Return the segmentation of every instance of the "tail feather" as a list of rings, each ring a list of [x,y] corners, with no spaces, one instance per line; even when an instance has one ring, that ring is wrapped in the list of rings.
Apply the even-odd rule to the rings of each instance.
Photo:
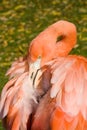
[[[87,122],[83,117],[80,112],[77,116],[73,117],[71,117],[67,114],[63,112],[60,108],[59,108],[55,110],[52,116],[51,121],[51,130],[86,130],[87,128]]]

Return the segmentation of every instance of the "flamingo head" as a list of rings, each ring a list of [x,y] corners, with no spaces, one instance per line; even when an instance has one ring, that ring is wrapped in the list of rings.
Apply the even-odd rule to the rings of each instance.
[[[76,43],[76,29],[75,25],[70,22],[64,21],[65,20],[61,20],[51,25],[37,36],[37,37],[32,40],[30,44],[29,51],[28,50],[30,57],[30,58],[33,62],[37,60],[40,55],[41,57],[41,66],[42,66],[47,62],[58,57],[63,56],[67,56],[68,54],[72,49]],[[28,57],[29,59],[29,56]]]

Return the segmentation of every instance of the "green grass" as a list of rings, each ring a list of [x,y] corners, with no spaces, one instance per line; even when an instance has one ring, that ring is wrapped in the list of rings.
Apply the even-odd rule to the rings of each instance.
[[[10,66],[12,62],[13,61],[17,58],[21,56],[24,56],[27,52],[28,46],[30,42],[35,36],[49,25],[61,19],[67,20],[74,23],[77,27],[78,35],[78,46],[72,50],[72,53],[75,54],[79,54],[87,57],[87,1],[85,0],[84,1],[80,0],[75,1],[75,0],[70,1],[70,0],[24,0],[23,1],[19,0],[0,0],[0,92],[1,90],[6,82],[7,82],[7,77],[5,77],[5,74],[7,70]],[[0,125],[0,130],[3,130],[2,125]]]

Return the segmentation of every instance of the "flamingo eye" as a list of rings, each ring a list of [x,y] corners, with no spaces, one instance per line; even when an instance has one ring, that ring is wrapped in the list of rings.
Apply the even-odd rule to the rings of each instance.
[[[57,43],[65,38],[64,37],[63,35],[59,35],[61,36],[57,37],[56,43]]]

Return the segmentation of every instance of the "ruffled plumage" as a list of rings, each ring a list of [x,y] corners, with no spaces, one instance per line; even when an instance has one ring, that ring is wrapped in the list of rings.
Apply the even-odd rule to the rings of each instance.
[[[58,21],[39,34],[31,43],[27,57],[16,61],[12,65],[6,74],[10,76],[10,81],[6,84],[2,91],[0,99],[0,117],[3,119],[6,130],[25,130],[29,129],[34,130],[86,130],[87,126],[87,100],[86,102],[87,94],[87,59],[79,56],[67,56],[68,54],[74,46],[76,42],[76,27],[72,23],[65,21]],[[31,73],[29,68],[31,64],[39,58],[37,57],[41,57],[41,63],[40,68],[35,70],[35,75],[32,68]],[[28,78],[30,73],[32,78],[34,76],[33,82]],[[59,41],[57,41],[57,37],[62,36],[62,39]],[[43,72],[40,78],[38,72],[41,71]],[[36,79],[37,81],[39,76],[39,85],[36,84]],[[39,105],[38,103],[39,100]]]
[[[20,57],[19,59],[13,62],[10,68],[7,72],[6,75],[10,77],[8,78],[11,78],[17,75],[20,75],[29,70],[29,63],[27,59],[27,57]]]
[[[39,96],[41,96],[42,92],[38,90],[38,91],[32,87],[32,84],[29,78],[29,73],[27,72],[24,73],[20,75],[22,76],[18,76],[12,79],[7,83],[2,91],[2,93],[0,99],[0,118],[3,119],[4,117],[4,122],[6,122],[6,129],[9,130],[9,129],[14,130],[14,129],[17,130],[27,130],[27,125],[30,118],[30,115],[35,111],[33,110],[37,107],[38,101]]]
[[[86,130],[87,126],[87,89],[87,59],[84,58],[79,56],[68,56],[66,57],[58,58],[51,63],[50,61],[49,65],[51,66],[51,70],[52,76],[51,81],[52,87],[50,93],[50,97],[52,98],[56,98],[56,108],[52,115],[51,122],[52,130],[72,130]],[[79,123],[83,122],[82,123],[82,124]]]

